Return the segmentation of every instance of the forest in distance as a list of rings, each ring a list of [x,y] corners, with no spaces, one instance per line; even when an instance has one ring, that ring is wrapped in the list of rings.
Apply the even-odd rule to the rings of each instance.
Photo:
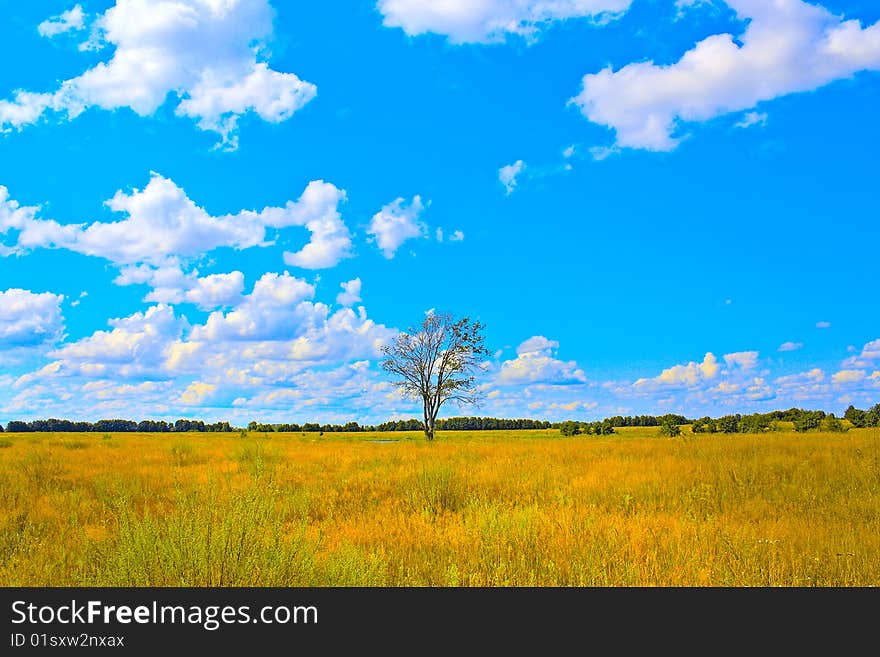
[[[690,419],[680,414],[622,416],[618,415],[592,422],[571,420],[552,422],[545,420],[466,416],[437,419],[437,429],[444,431],[463,431],[560,429],[567,435],[585,434],[610,435],[618,427],[656,427],[689,425],[693,433],[758,433],[778,429],[802,432],[816,430],[835,432],[851,428],[868,428],[880,426],[880,402],[865,410],[850,405],[841,418],[825,411],[794,408],[763,413],[725,415],[714,418],[708,416]],[[235,427],[227,421],[209,423],[199,420],[179,419],[174,422],[151,420],[104,419],[94,422],[50,418],[45,420],[9,421],[5,427],[0,423],[0,432],[15,433],[42,432],[104,432],[179,433],[189,432],[334,433],[421,431],[424,425],[419,419],[393,420],[374,425],[362,425],[356,421],[340,424],[310,422],[302,423],[260,423],[252,420],[246,427]]]

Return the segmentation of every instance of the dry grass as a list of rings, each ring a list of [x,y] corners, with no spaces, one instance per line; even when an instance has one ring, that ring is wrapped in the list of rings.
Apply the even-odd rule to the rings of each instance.
[[[876,430],[852,430],[843,434],[686,435],[675,439],[660,439],[656,429],[629,429],[616,436],[562,438],[554,431],[440,433],[437,442],[428,445],[415,434],[249,434],[4,434],[0,460],[0,586],[132,585],[429,586],[880,586],[880,439]]]

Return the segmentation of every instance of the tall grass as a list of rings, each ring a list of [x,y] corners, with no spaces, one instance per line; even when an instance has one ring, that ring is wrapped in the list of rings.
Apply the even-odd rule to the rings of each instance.
[[[873,430],[852,430],[844,434],[776,432],[760,435],[659,437],[655,429],[632,429],[613,436],[565,438],[546,431],[441,433],[433,445],[417,439],[374,443],[397,434],[309,435],[186,435],[114,434],[109,440],[93,434],[5,436],[15,447],[0,451],[0,585],[389,586],[877,586],[880,578],[880,439]]]
[[[94,546],[94,552],[86,567],[86,579],[98,586],[281,586],[303,580],[310,570],[315,547],[304,539],[304,526],[287,526],[275,491],[251,487],[241,491],[225,492],[212,482],[203,490],[186,492],[176,489],[172,505],[167,510],[138,513],[128,498],[115,498],[113,513],[116,526],[113,539]]]

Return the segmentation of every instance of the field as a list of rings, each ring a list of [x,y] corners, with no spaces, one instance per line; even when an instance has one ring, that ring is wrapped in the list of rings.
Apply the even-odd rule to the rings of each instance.
[[[759,435],[691,435],[662,439],[654,429],[624,429],[616,436],[562,438],[557,431],[441,432],[433,444],[414,434],[95,434],[0,434],[0,586],[880,586],[880,434],[866,428],[839,434],[776,432]]]

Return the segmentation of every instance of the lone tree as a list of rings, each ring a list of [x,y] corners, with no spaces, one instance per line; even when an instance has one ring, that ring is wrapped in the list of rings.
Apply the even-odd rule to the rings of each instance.
[[[436,420],[440,407],[447,401],[452,400],[460,404],[472,404],[479,401],[480,396],[476,386],[476,374],[482,371],[482,357],[489,355],[482,332],[485,325],[467,318],[457,319],[447,313],[437,314],[432,312],[427,315],[421,325],[412,327],[398,335],[393,342],[382,347],[385,359],[382,363],[382,368],[396,377],[395,385],[411,398],[422,400],[425,436],[429,441],[433,440]]]

